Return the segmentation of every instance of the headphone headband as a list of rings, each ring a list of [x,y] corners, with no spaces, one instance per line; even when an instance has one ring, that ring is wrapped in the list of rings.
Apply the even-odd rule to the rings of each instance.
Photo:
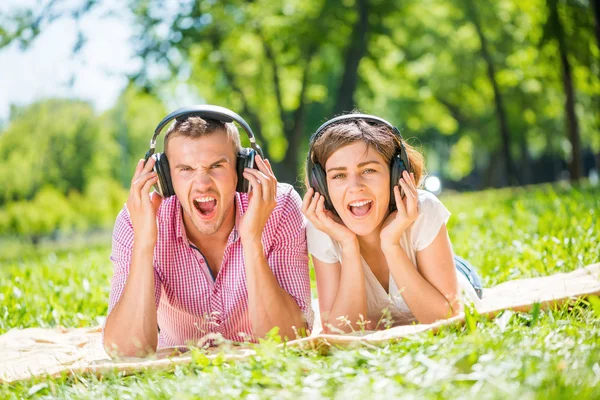
[[[150,142],[150,148],[149,153],[153,153],[156,146],[156,138],[167,124],[173,120],[181,120],[193,116],[197,116],[206,119],[211,119],[220,121],[226,123],[237,122],[245,131],[250,141],[251,147],[263,158],[263,154],[261,148],[256,142],[253,132],[247,122],[240,116],[236,113],[226,108],[213,105],[195,105],[197,106],[182,107],[172,112],[162,119],[157,126]]]
[[[399,138],[399,139],[403,140],[402,136],[398,128],[386,120],[382,118],[373,115],[367,114],[356,113],[352,114],[347,114],[335,117],[327,121],[320,126],[311,137],[309,141],[309,146],[313,146],[314,142],[321,134],[324,130],[330,126],[343,121],[361,119],[372,122],[376,122],[381,123],[388,126]]]

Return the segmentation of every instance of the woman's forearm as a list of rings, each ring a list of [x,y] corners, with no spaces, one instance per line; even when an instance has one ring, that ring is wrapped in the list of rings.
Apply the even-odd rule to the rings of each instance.
[[[331,309],[327,315],[323,315],[323,328],[327,332],[334,328],[340,329],[344,331],[349,331],[361,328],[362,320],[367,318],[367,309],[366,292],[364,274],[358,242],[342,245],[341,273],[339,287]]]
[[[457,296],[454,294],[446,296],[440,292],[419,273],[417,269],[404,250],[400,245],[393,245],[382,249],[392,275],[405,302],[417,320],[421,323],[431,323],[441,319],[445,319],[458,314],[460,310],[460,302]]]

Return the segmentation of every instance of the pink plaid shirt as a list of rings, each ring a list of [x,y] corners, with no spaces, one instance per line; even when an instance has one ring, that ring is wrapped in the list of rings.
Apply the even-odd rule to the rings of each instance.
[[[248,194],[236,192],[236,223],[229,236],[218,275],[214,279],[203,255],[188,241],[183,223],[181,206],[176,196],[165,199],[158,210],[158,238],[154,253],[155,293],[159,329],[159,347],[182,345],[191,341],[196,342],[208,333],[220,333],[224,338],[235,341],[252,341],[252,329],[248,314],[248,298],[243,251],[237,228],[239,219],[248,209]],[[277,205],[267,222],[262,237],[263,247],[268,263],[280,286],[292,296],[303,312],[309,328],[312,326],[313,316],[305,230],[307,222],[301,213],[301,198],[290,184],[279,183],[277,190]],[[125,207],[119,214],[114,227],[111,260],[114,266],[108,310],[109,314],[117,303],[124,289],[132,256],[134,233],[128,212]]]

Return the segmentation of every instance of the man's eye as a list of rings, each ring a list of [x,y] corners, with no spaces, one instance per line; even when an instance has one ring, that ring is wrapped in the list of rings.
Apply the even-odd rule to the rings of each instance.
[[[222,164],[216,164],[214,165],[213,166],[212,164],[211,169],[215,169],[223,167],[222,166]]]
[[[368,168],[370,169],[366,169],[362,172],[365,173],[365,174],[367,173],[371,173],[376,171],[373,169]]]
[[[191,167],[182,167],[181,170],[184,171],[191,171]]]

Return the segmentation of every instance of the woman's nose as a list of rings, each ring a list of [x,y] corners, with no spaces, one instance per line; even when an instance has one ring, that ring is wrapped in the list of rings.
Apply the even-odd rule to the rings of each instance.
[[[354,191],[360,191],[364,189],[364,183],[361,176],[359,175],[352,175],[354,176],[349,176],[349,190]]]

